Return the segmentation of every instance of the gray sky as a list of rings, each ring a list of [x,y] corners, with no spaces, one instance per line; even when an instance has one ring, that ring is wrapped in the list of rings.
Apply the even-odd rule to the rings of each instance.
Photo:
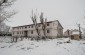
[[[84,18],[85,14],[85,0],[17,0],[14,4],[14,5],[8,10],[13,9],[17,11],[19,12],[8,20],[12,22],[6,22],[6,24],[12,27],[16,26],[27,25],[32,23],[31,18],[30,19],[32,8],[35,12],[37,7],[38,14],[40,14],[40,12],[44,12],[44,17],[47,18],[47,21],[59,20],[63,27],[64,27],[64,31],[67,29],[78,28],[76,24],[76,23],[80,23],[82,27],[85,27],[85,25],[82,25],[85,23],[84,19],[85,20]],[[38,17],[38,21],[39,23],[39,19]]]

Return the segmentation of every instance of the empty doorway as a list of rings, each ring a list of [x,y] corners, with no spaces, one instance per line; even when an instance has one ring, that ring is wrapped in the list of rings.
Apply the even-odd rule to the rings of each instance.
[[[27,36],[28,31],[24,31],[24,36],[27,37],[28,35]]]

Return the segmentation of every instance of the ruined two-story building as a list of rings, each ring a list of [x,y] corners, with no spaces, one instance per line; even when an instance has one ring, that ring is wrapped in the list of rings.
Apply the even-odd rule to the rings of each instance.
[[[28,37],[37,38],[38,35],[35,28],[34,24],[31,24],[27,25],[20,26],[14,27],[12,27],[12,36],[16,36],[19,37],[23,36],[24,37]],[[46,26],[46,30],[45,35],[46,33],[47,38],[53,38],[62,37],[63,35],[63,28],[59,21],[57,20],[53,20],[55,21],[51,21],[47,22]],[[40,33],[41,38],[40,36],[41,39],[42,37],[44,34],[43,35],[42,24],[40,23],[38,23],[38,26]]]

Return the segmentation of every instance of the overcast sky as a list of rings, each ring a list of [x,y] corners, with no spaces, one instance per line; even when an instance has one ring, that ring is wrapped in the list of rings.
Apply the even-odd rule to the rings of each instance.
[[[44,13],[44,17],[47,18],[47,21],[59,20],[61,24],[64,28],[64,30],[69,29],[78,28],[76,24],[77,22],[77,24],[80,23],[83,28],[85,25],[84,26],[85,20],[84,22],[85,18],[84,20],[85,12],[85,0],[18,0],[13,4],[15,5],[11,5],[13,6],[8,10],[13,9],[18,12],[18,13],[9,19],[10,22],[6,22],[6,24],[12,27],[18,26],[31,24],[32,22],[31,17],[30,19],[32,9],[33,9],[35,13],[37,7],[37,9],[39,15],[41,11],[42,12]],[[39,23],[39,19],[38,17],[38,21]]]

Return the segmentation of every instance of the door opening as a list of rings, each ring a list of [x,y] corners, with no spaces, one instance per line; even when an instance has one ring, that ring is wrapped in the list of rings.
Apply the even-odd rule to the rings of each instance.
[[[29,32],[25,31],[24,32],[24,36],[27,37],[28,36],[27,33]]]

